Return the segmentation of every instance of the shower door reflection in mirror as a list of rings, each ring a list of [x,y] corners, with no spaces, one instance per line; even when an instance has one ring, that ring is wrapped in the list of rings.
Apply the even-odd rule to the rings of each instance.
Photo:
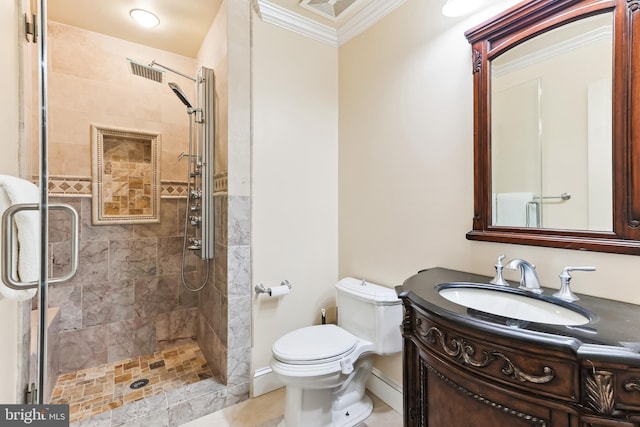
[[[603,14],[579,20],[534,37],[492,60],[490,69],[491,114],[492,226],[502,226],[601,231],[613,231],[612,207],[612,14]]]

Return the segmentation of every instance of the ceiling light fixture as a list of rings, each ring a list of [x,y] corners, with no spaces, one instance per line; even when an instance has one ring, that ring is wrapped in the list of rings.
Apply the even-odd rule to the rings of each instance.
[[[442,7],[442,14],[448,17],[457,17],[472,13],[480,8],[485,2],[484,0],[447,0],[446,4]]]
[[[158,17],[152,13],[146,10],[140,9],[132,9],[129,13],[132,18],[140,25],[146,28],[150,28],[159,25],[160,21]]]

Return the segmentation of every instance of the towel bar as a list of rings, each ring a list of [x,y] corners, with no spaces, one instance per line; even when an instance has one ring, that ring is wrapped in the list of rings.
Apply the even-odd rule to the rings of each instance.
[[[566,201],[570,199],[571,199],[571,194],[564,192],[566,193],[563,193],[559,196],[534,196],[534,200],[542,200],[557,199],[561,199],[562,201]]]

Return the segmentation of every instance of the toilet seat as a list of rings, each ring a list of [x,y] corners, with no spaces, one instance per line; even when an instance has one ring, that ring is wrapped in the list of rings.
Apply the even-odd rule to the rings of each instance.
[[[284,335],[273,344],[272,351],[275,359],[286,364],[299,365],[311,365],[328,363],[341,360],[353,353],[359,343],[359,339],[345,330],[334,324],[310,326],[295,330]]]

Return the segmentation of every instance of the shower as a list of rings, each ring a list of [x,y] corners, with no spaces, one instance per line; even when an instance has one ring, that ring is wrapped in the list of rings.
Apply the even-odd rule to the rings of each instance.
[[[100,93],[100,101],[87,103],[80,120],[86,124],[99,123],[124,134],[107,138],[98,154],[108,153],[112,159],[101,172],[118,172],[118,196],[111,207],[120,214],[117,223],[107,227],[91,222],[92,209],[106,199],[94,196],[100,173],[91,168],[106,164],[95,156],[84,157],[78,169],[74,150],[64,150],[61,161],[53,162],[51,172],[64,174],[62,179],[44,186],[49,204],[70,203],[69,192],[74,191],[72,204],[79,212],[84,232],[78,239],[80,273],[69,284],[48,287],[44,304],[22,304],[16,332],[20,362],[6,368],[16,382],[11,391],[18,403],[27,399],[17,395],[31,391],[46,404],[69,404],[69,420],[73,425],[124,424],[154,424],[155,420],[179,418],[181,422],[214,411],[224,404],[248,396],[249,366],[236,360],[248,360],[246,298],[234,298],[237,280],[232,274],[238,256],[228,251],[228,206],[226,157],[213,159],[214,137],[216,154],[225,152],[227,130],[226,101],[218,111],[218,86],[226,100],[226,85],[215,69],[215,92],[213,84],[213,66],[216,58],[184,56],[77,28],[70,34],[65,24],[49,21],[47,26],[55,43],[54,62],[73,57],[84,65],[99,62],[111,72],[93,74],[91,85],[76,85],[73,91],[67,91],[69,78],[82,80],[92,70],[80,65],[62,73],[26,73],[25,82],[36,88],[42,83],[49,85],[52,104],[76,105]],[[58,213],[50,217],[47,252],[47,265],[56,276],[66,274],[71,267],[67,253],[71,243],[72,221]],[[76,122],[50,127],[50,141],[67,139]],[[126,213],[151,207],[157,209],[153,219],[124,218]],[[73,141],[93,149],[96,135],[73,134]],[[200,288],[207,265],[210,273],[203,289],[197,293],[185,289],[181,269],[191,289]],[[32,119],[25,131],[34,136],[44,123]],[[191,75],[187,78],[150,61],[154,59]],[[157,144],[149,144],[135,134],[157,134]],[[32,346],[29,337],[39,333],[46,345]],[[227,40],[215,40],[212,45],[223,48]],[[183,411],[195,398],[196,410]],[[192,149],[188,150],[190,121],[192,128]],[[189,105],[177,96],[180,91]],[[72,174],[83,170],[88,176]],[[187,266],[181,265],[185,253]]]
[[[168,84],[169,86],[180,100],[184,103],[187,108],[192,108],[192,104],[189,101],[187,97],[182,90],[176,83],[170,82]]]
[[[181,280],[185,288],[194,292],[202,290],[208,282],[210,266],[208,261],[214,258],[214,184],[215,108],[214,99],[215,77],[212,69],[202,67],[195,78],[153,61],[148,65],[144,65],[128,58],[133,75],[162,83],[164,71],[154,68],[158,67],[195,82],[196,101],[195,106],[177,83],[168,81],[169,87],[187,108],[189,123],[188,153],[182,152],[178,157],[178,162],[187,157],[189,163],[187,179],[187,200],[185,215],[181,269]],[[190,284],[186,276],[186,259],[188,251],[197,252],[206,265],[203,279],[196,285]]]
[[[148,65],[145,65],[131,59],[127,58],[129,62],[132,74],[160,83],[162,83],[163,77],[163,71],[152,67]]]

